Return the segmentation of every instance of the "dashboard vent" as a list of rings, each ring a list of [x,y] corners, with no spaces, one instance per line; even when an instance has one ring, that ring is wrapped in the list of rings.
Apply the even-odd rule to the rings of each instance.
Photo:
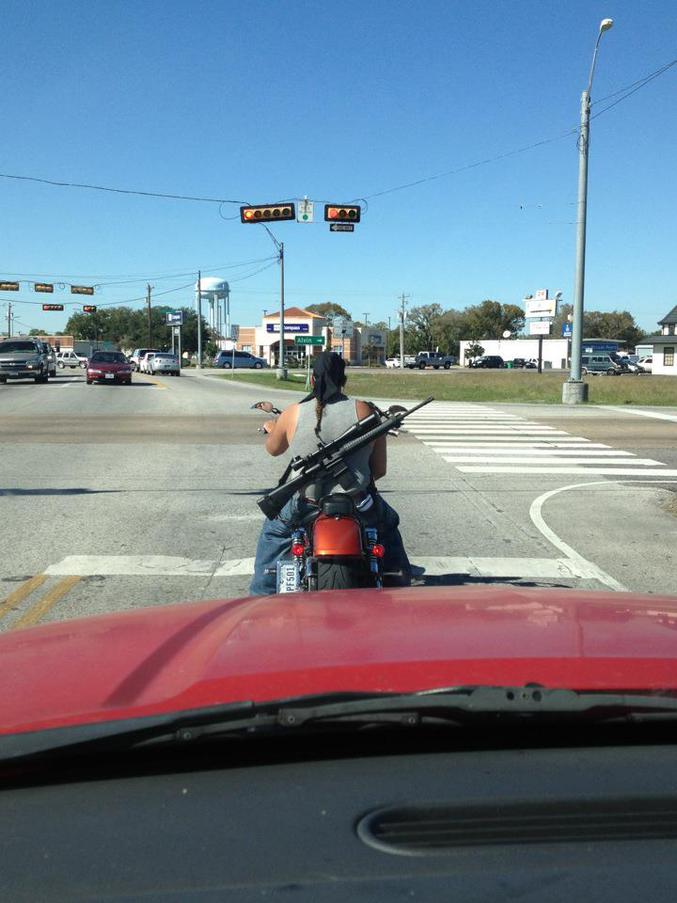
[[[608,841],[670,839],[677,837],[677,798],[623,800],[615,801],[558,801],[526,803],[503,802],[471,806],[445,805],[391,807],[378,810],[363,817],[357,825],[357,834],[363,842],[384,852],[405,855],[440,855],[462,847],[513,844],[585,843]]]

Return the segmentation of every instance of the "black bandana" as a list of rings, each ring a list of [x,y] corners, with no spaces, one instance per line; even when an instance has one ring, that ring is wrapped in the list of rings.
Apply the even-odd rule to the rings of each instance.
[[[314,398],[324,405],[341,395],[345,379],[345,360],[335,352],[324,351],[315,357],[312,370],[314,381],[313,389],[302,401],[308,401]]]

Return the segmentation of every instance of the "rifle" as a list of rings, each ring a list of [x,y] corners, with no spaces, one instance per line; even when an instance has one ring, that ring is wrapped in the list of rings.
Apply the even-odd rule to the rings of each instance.
[[[400,428],[404,419],[432,401],[434,397],[430,397],[409,409],[384,417],[379,413],[374,412],[358,421],[346,430],[337,438],[325,444],[321,443],[316,451],[302,457],[298,456],[291,461],[276,487],[257,500],[257,505],[269,520],[276,518],[284,506],[297,492],[316,480],[321,475],[333,476],[347,491],[350,487],[351,471],[345,460],[350,454],[364,447],[392,430]],[[287,479],[291,471],[298,472],[297,476]]]

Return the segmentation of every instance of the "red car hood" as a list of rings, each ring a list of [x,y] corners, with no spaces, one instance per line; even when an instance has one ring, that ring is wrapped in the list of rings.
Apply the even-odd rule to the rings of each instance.
[[[521,685],[529,682],[576,689],[677,689],[677,597],[637,596],[628,594],[490,587],[385,590],[353,590],[185,604],[69,621],[0,635],[0,734],[163,713],[243,700],[259,701],[337,691],[411,691],[468,684]]]

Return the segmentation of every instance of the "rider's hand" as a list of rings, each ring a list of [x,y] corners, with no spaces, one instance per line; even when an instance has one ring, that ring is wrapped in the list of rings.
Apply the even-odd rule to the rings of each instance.
[[[272,432],[274,428],[277,421],[276,419],[265,421],[262,428],[264,432],[268,434]]]

